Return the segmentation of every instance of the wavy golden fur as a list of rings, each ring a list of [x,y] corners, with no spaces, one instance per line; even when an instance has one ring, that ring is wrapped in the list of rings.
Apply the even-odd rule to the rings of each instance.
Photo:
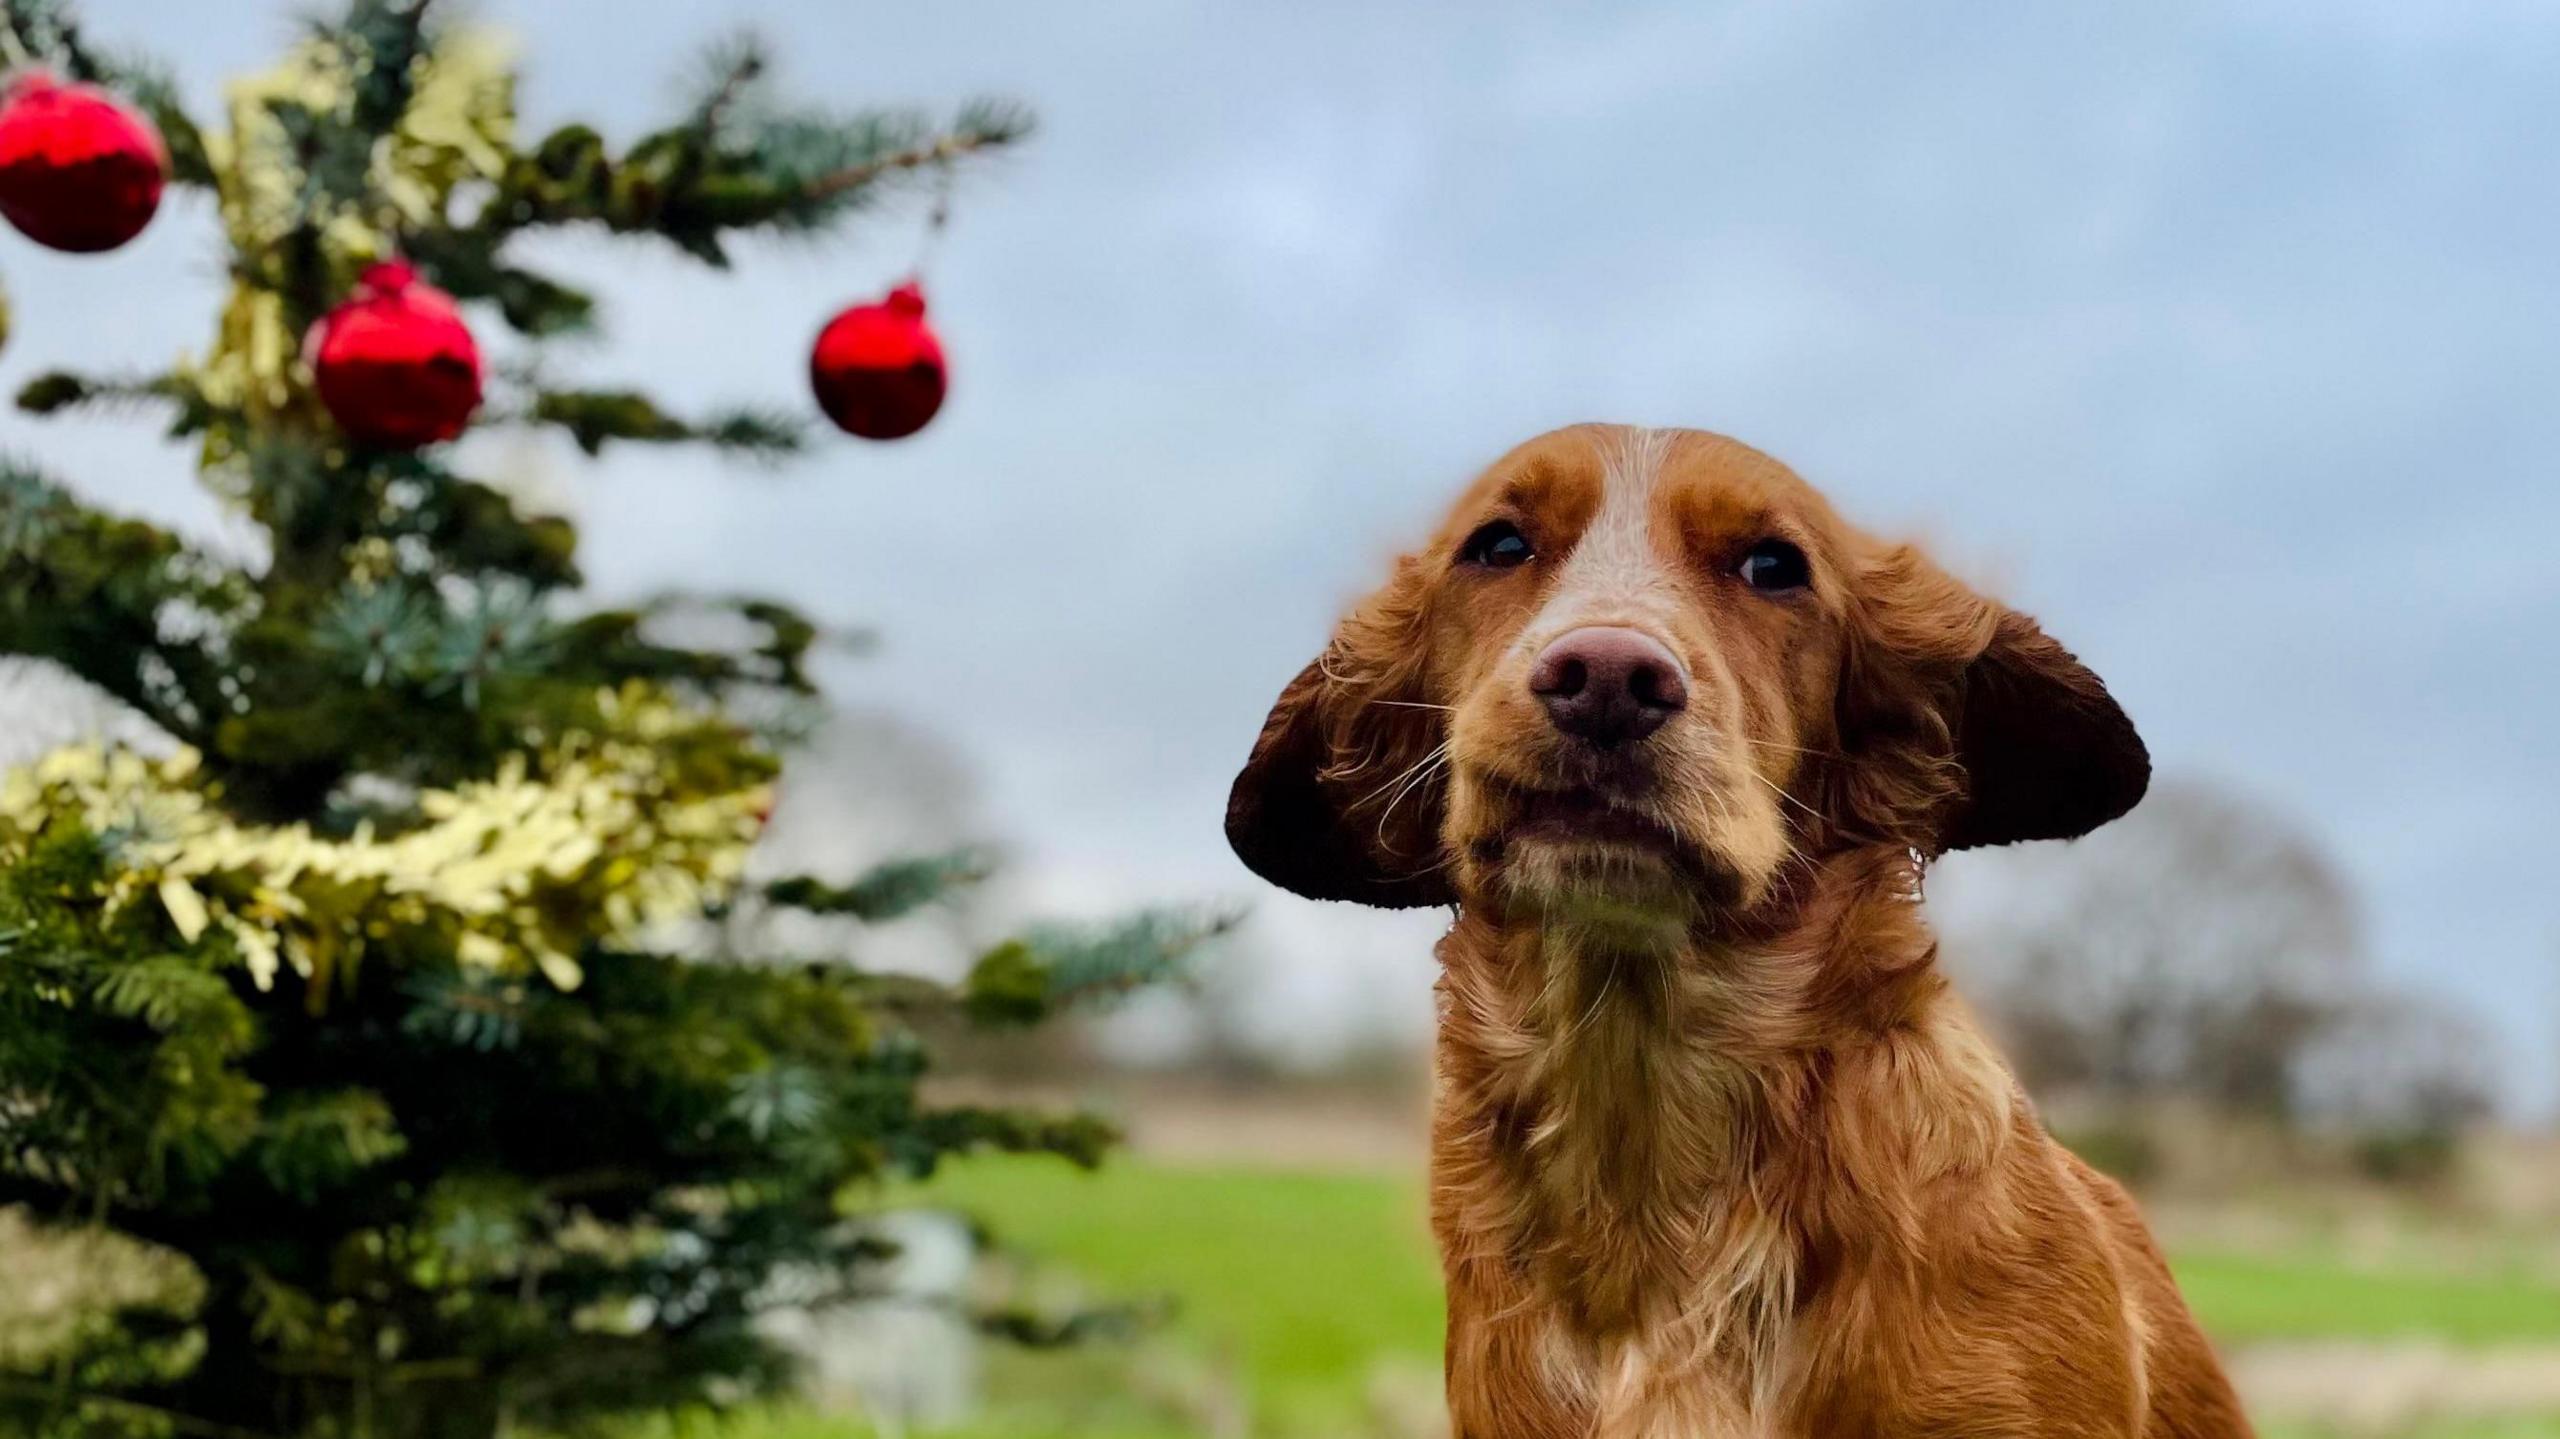
[[[2128,1198],[2054,1142],[1938,970],[1918,891],[1927,860],[1951,848],[2081,834],[2132,807],[2148,782],[2143,744],[2097,678],[2026,618],[1958,583],[1919,552],[1862,534],[1780,463],[1710,433],[1582,426],[1533,439],[1493,466],[1283,693],[1234,789],[1227,827],[1238,853],[1263,876],[1304,895],[1392,906],[1455,905],[1442,959],[1431,1195],[1448,1290],[1447,1388],[1457,1439],[1686,1439],[1690,1436],[2237,1436],[2250,1430]],[[1638,634],[1678,672],[1678,712],[1627,743],[1578,744],[1537,691],[1539,656],[1596,625]],[[1771,589],[1744,578],[1769,544],[1801,558],[1802,583]],[[1517,536],[1492,563],[1485,536]]]

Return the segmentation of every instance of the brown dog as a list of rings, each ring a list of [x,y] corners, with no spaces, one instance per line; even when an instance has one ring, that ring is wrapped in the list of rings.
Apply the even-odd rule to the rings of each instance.
[[[1281,695],[1230,800],[1229,838],[1256,872],[1298,894],[1384,906],[1455,905],[1442,959],[1431,1200],[1448,1290],[1447,1384],[1458,1439],[1691,1439],[1695,1436],[2242,1436],[2249,1426],[2128,1198],[2054,1142],[1936,968],[1917,888],[1927,859],[1953,848],[2080,835],[2128,810],[2148,784],[2146,749],[2096,677],[2023,616],[1969,591],[1918,553],[1858,532],[1781,463],[1711,433],[1589,426],[1543,435],[1498,461]]]

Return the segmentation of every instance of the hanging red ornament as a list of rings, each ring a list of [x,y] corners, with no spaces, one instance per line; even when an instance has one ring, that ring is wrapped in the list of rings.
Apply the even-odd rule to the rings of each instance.
[[[811,380],[820,406],[834,423],[851,434],[873,440],[898,439],[922,429],[940,408],[947,390],[947,370],[940,342],[925,319],[925,302],[920,287],[910,280],[875,303],[850,307],[837,314],[818,334],[811,357]]]
[[[366,269],[349,298],[315,323],[307,343],[321,399],[341,428],[354,440],[379,447],[408,449],[453,438],[463,431],[482,397],[482,368],[478,347],[449,294],[419,279],[407,262],[387,261]]]
[[[63,83],[37,70],[17,77],[0,100],[0,214],[30,239],[56,250],[86,254],[114,249],[140,233],[155,214],[166,180],[167,156],[160,135],[146,118],[96,86]]]

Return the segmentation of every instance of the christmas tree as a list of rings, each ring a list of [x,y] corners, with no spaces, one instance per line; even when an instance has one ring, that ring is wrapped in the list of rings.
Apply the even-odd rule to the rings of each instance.
[[[17,399],[33,415],[108,406],[165,426],[265,543],[249,564],[91,505],[31,462],[0,460],[0,653],[47,660],[117,699],[172,740],[161,752],[74,746],[0,781],[0,1198],[57,1222],[103,1227],[185,1257],[201,1291],[176,1311],[136,1315],[35,1375],[0,1376],[0,1420],[21,1432],[411,1436],[570,1432],[605,1416],[752,1398],[785,1376],[754,1324],[782,1272],[858,1295],[878,1244],[853,1222],[878,1182],[977,1148],[1044,1151],[1091,1163],[1110,1136],[1094,1119],[923,1103],[922,1018],[1016,1025],[1159,974],[1203,928],[1167,918],[1004,944],[951,984],[867,972],[838,953],[715,955],[699,936],[760,907],[885,922],[978,877],[976,855],[919,856],[846,880],[743,880],[794,720],[815,703],[812,623],[780,603],[684,596],[625,610],[581,604],[572,527],[463,472],[442,437],[473,424],[558,428],[590,454],[628,443],[774,457],[810,442],[791,410],[683,417],[636,393],[551,388],[529,356],[600,321],[588,295],[519,259],[522,236],[589,226],[725,267],[741,235],[832,232],[1026,132],[1012,107],[842,116],[785,104],[752,43],[726,45],[672,125],[621,147],[582,125],[520,137],[510,72],[486,37],[409,0],[364,0],[307,28],[279,68],[231,86],[223,125],[198,127],[149,65],[97,49],[55,0],[0,0],[0,55],[88,105],[129,104],[158,136],[119,151],[215,198],[231,286],[204,354],[158,374],[38,376]],[[516,338],[485,400],[471,325]],[[1050,1337],[1077,1317],[989,1312],[1002,1331]],[[709,610],[749,637],[719,646],[681,640]],[[64,215],[11,211],[30,236]]]

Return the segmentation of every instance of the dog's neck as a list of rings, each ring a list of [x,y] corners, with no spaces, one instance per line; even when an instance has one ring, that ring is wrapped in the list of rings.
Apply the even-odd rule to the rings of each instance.
[[[1596,943],[1588,930],[1497,906],[1467,907],[1442,946],[1440,1161],[1460,1171],[1442,1175],[1482,1203],[1481,1224],[1577,1329],[1590,1337],[1687,1322],[1701,1344],[1750,1343],[1789,1307],[1807,1237],[1828,1223],[1810,1173],[1843,1163],[1832,1089],[1896,1045],[1936,1051],[1945,999],[1906,853],[1869,849],[1806,866],[1772,920],[1725,933],[1701,924],[1673,947]]]

